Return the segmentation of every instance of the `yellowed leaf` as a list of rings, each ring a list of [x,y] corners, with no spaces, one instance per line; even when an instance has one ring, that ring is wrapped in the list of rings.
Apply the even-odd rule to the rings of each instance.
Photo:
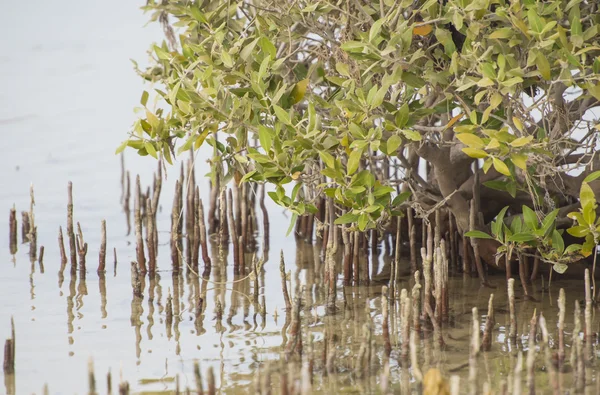
[[[482,139],[474,134],[468,133],[461,133],[456,135],[457,139],[467,146],[474,148],[484,148],[485,144]]]
[[[433,28],[431,24],[426,24],[428,25],[424,25],[416,27],[413,28],[413,35],[426,36],[432,32],[433,30]]]
[[[515,126],[520,132],[524,132],[524,128],[523,124],[520,119],[516,117],[512,117],[512,120]]]
[[[301,172],[299,171],[296,172],[291,175],[291,177],[293,180],[297,180],[301,174]]]
[[[528,144],[533,140],[533,136],[529,136],[525,137],[520,137],[512,141],[510,144],[513,147],[520,147],[524,146]]]
[[[459,114],[455,116],[447,123],[446,128],[447,129],[451,127],[455,124],[463,117],[463,113],[459,113]]]
[[[488,149],[495,149],[500,147],[500,143],[499,142],[496,138],[492,138],[486,147],[486,151]]]
[[[527,155],[521,154],[515,154],[511,155],[511,160],[515,166],[519,167],[521,169],[526,170],[527,166]]]
[[[496,170],[497,171],[502,174],[507,176],[511,175],[510,171],[507,165],[501,160],[495,157],[493,159],[493,165]]]
[[[309,81],[309,79],[305,79],[300,81],[294,86],[290,95],[292,105],[293,104],[295,104],[301,101],[304,97],[306,93],[308,87]]]

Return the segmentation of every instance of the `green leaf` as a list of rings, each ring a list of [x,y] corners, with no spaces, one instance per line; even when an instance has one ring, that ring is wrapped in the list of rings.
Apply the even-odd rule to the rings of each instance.
[[[596,202],[595,195],[593,191],[587,182],[583,182],[581,186],[580,193],[580,200],[582,208],[585,209],[587,205],[588,206],[594,206]],[[588,221],[588,223],[594,223],[589,221]]]
[[[119,154],[124,151],[124,150],[128,145],[128,140],[125,140],[122,144],[121,143],[117,149],[116,148],[115,154]]]
[[[553,266],[553,270],[558,273],[561,274],[562,274],[568,269],[568,265],[567,264],[559,263],[555,263]]]
[[[396,114],[395,119],[396,126],[399,128],[403,128],[407,123],[409,118],[409,108],[407,103],[403,104]]]
[[[515,235],[510,236],[508,240],[512,242],[523,243],[532,241],[536,240],[536,236],[530,233],[520,232],[518,233],[513,234]]]
[[[152,143],[150,142],[145,142],[144,145],[144,147],[148,153],[156,159],[158,158],[157,154],[156,149]]]
[[[567,229],[567,233],[575,237],[582,238],[586,236],[590,231],[588,227],[578,225]]]
[[[405,191],[396,196],[392,202],[392,206],[397,206],[401,204],[408,199],[411,195],[411,191]]]
[[[388,155],[392,155],[396,153],[396,151],[400,146],[402,142],[402,140],[400,136],[396,135],[393,135],[388,139],[387,144],[387,153]]]
[[[356,222],[358,219],[358,215],[350,213],[346,213],[339,217],[334,221],[334,224],[339,225],[345,224],[352,223]]]
[[[472,238],[485,239],[493,239],[493,237],[484,232],[476,230],[472,230],[465,233],[465,236]]]
[[[505,206],[498,214],[494,223],[493,221],[492,228],[492,233],[497,236],[499,236],[502,229],[505,214],[509,207],[510,206]]]
[[[561,255],[563,254],[565,248],[563,239],[559,232],[555,229],[552,234],[552,245],[555,250]]]
[[[546,216],[542,222],[542,226],[541,228],[543,232],[544,237],[545,237],[549,236],[550,232],[550,231],[554,229],[555,221],[559,211],[558,209],[555,209]]]
[[[142,106],[146,106],[149,96],[149,95],[147,91],[143,91],[140,102]]]
[[[597,179],[600,178],[600,170],[591,173],[587,176],[585,177],[584,182],[587,183],[588,183]]]
[[[369,217],[368,215],[363,213],[362,215],[361,213],[358,219],[358,227],[360,231],[364,231],[368,225]]]
[[[259,127],[258,131],[260,144],[266,153],[269,153],[271,149],[272,143],[272,134],[270,129],[262,125],[259,125]]]
[[[507,192],[507,181],[499,180],[492,180],[490,181],[483,182],[483,185],[491,189]]]
[[[502,174],[508,176],[512,175],[511,174],[509,169],[505,163],[499,159],[495,157],[493,157],[493,165],[496,170],[497,171]]]
[[[239,54],[240,58],[244,60],[245,61],[247,61],[250,57],[260,38],[256,38],[247,45],[241,50]]]
[[[258,172],[256,170],[252,170],[244,175],[240,180],[240,184],[247,181],[248,180],[255,174]]]
[[[291,122],[290,117],[288,112],[279,106],[275,104],[273,104],[273,109],[277,118],[279,119],[279,121],[287,125],[291,125]]]
[[[373,23],[369,32],[369,41],[371,42],[378,36],[385,21],[386,21],[385,18],[382,18]]]
[[[319,151],[319,155],[321,159],[326,166],[327,167],[333,169],[335,168],[335,160],[331,154],[325,151]]]
[[[357,170],[359,166],[360,161],[362,154],[362,149],[357,149],[353,151],[352,151],[350,155],[349,156],[347,166],[347,173],[349,176],[355,173]]]
[[[289,236],[294,228],[296,222],[298,217],[298,215],[297,213],[293,213],[291,219],[290,224],[288,228],[286,233],[286,237]]]
[[[524,205],[523,204],[522,209],[525,224],[532,230],[536,230],[538,225],[538,220],[537,216],[534,211],[530,208]]]
[[[408,129],[403,129],[401,132],[406,138],[412,141],[421,141],[422,137],[420,133],[414,130]]]
[[[545,26],[545,24],[542,20],[537,14],[534,8],[532,8],[534,7],[530,8],[527,14],[529,25],[533,31],[537,33],[541,33],[543,30]]]
[[[542,77],[546,80],[551,80],[551,68],[549,63],[547,59],[544,54],[540,51],[538,51],[536,55],[536,65]]]
[[[506,39],[512,37],[514,34],[514,30],[510,28],[506,27],[507,28],[502,28],[498,29],[491,33],[488,37],[490,39]]]
[[[170,57],[168,52],[159,47],[155,45],[153,47],[154,51],[159,59],[164,60],[169,60]]]

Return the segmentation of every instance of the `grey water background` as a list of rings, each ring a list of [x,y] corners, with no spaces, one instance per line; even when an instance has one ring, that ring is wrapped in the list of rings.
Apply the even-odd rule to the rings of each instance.
[[[219,383],[229,375],[250,373],[252,361],[262,360],[261,350],[281,344],[281,336],[273,319],[274,310],[282,308],[278,263],[279,249],[294,246],[293,238],[284,238],[289,219],[277,208],[271,211],[271,256],[266,265],[267,283],[277,285],[267,292],[267,326],[261,331],[244,331],[243,317],[233,317],[233,324],[220,333],[213,328],[214,297],[208,297],[205,323],[206,333],[199,336],[195,333],[187,298],[183,297],[179,341],[167,338],[163,321],[165,300],[172,285],[168,247],[161,247],[158,264],[161,271],[162,301],[156,296],[153,327],[148,326],[148,298],[143,301],[140,356],[136,356],[136,335],[130,319],[132,294],[130,282],[130,262],[135,259],[134,237],[126,235],[126,221],[121,208],[120,159],[113,153],[136,118],[133,109],[137,106],[143,89],[149,89],[134,72],[130,58],[145,64],[150,43],[164,39],[159,24],[145,25],[150,17],[139,10],[144,2],[112,0],[97,2],[75,0],[43,1],[2,1],[3,22],[0,27],[0,179],[0,339],[10,338],[10,319],[14,317],[16,332],[16,390],[18,394],[41,393],[44,383],[48,383],[51,394],[83,393],[87,391],[87,362],[93,357],[100,394],[105,392],[105,374],[111,369],[114,383],[118,383],[120,374],[137,390],[162,390],[175,387],[172,382],[143,385],[142,379],[180,376],[182,387],[193,386],[193,360],[200,360],[203,371],[212,363]],[[67,181],[73,181],[75,221],[80,221],[88,247],[87,295],[76,294],[72,334],[68,328],[69,269],[61,288],[58,284],[59,255],[57,239],[59,226],[66,227]],[[14,260],[9,251],[8,234],[8,213],[13,204],[17,209],[20,234],[21,212],[29,210],[29,188],[32,183],[35,191],[35,218],[38,229],[38,246],[45,246],[44,273],[29,263],[28,245],[20,245]],[[107,318],[102,318],[97,270],[101,219],[106,219],[108,239],[107,278]],[[161,198],[162,211],[158,215],[161,243],[167,241],[174,181],[180,170],[177,165],[169,170]],[[126,154],[126,165],[133,178],[139,173],[144,187],[151,184],[156,162],[151,158],[140,158],[132,151]],[[207,202],[208,182],[202,177],[207,168],[201,151],[197,158],[197,181]],[[116,277],[113,277],[112,248],[117,249],[119,263]],[[228,290],[224,301],[226,313],[232,296]],[[209,292],[216,286],[208,284]]]

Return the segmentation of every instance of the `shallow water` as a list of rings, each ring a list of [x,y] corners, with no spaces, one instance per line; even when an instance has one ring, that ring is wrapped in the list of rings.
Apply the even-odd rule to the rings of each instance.
[[[159,26],[143,27],[147,19],[138,8],[143,2],[104,1],[95,3],[63,0],[56,2],[13,2],[3,8],[6,23],[0,26],[4,50],[0,56],[0,127],[5,147],[0,158],[0,208],[5,211],[0,220],[0,257],[4,261],[0,274],[0,336],[9,337],[11,316],[16,327],[16,393],[40,393],[47,382],[50,394],[85,393],[88,387],[87,363],[93,357],[99,393],[106,393],[105,375],[110,369],[115,384],[121,375],[137,393],[171,391],[178,376],[181,388],[194,388],[193,362],[199,360],[203,371],[214,366],[218,388],[224,393],[250,392],[259,366],[279,360],[287,337],[284,329],[286,321],[279,269],[279,251],[284,250],[292,295],[301,285],[304,346],[309,350],[308,333],[314,336],[315,355],[321,355],[326,340],[335,334],[337,375],[327,379],[320,358],[316,358],[314,389],[321,392],[376,392],[383,355],[381,339],[381,281],[369,287],[338,289],[337,314],[326,314],[321,249],[285,236],[289,219],[280,208],[270,205],[270,249],[257,290],[252,279],[234,277],[232,265],[214,265],[209,280],[184,271],[180,276],[172,274],[169,248],[170,210],[178,167],[170,169],[161,196],[161,210],[158,214],[160,246],[157,281],[144,280],[141,298],[132,294],[130,264],[135,258],[134,235],[127,236],[125,216],[121,208],[120,159],[113,154],[135,117],[133,112],[143,88],[128,59],[144,60],[150,42],[163,39]],[[492,352],[480,356],[480,380],[496,384],[514,369],[516,351],[528,347],[511,345],[504,336],[508,309],[504,278],[492,278],[498,289],[480,288],[478,279],[458,276],[450,280],[450,324],[444,328],[445,347],[439,348],[429,334],[421,340],[421,371],[438,366],[446,376],[457,374],[466,380],[471,309],[478,306],[483,326],[489,294],[494,292],[497,313]],[[551,290],[542,290],[541,281],[533,285],[537,302],[517,300],[519,333],[528,333],[527,324],[535,309],[545,315],[550,332],[555,333],[559,287],[567,291],[567,338],[570,345],[573,302],[585,298],[582,282],[554,281]],[[67,181],[73,181],[75,221],[79,221],[89,246],[87,275],[64,273],[64,281],[59,276],[60,260],[57,240],[58,226],[66,227]],[[10,255],[8,239],[8,211],[14,204],[18,213],[29,210],[29,184],[34,184],[38,246],[45,246],[43,273],[39,262],[30,262],[27,245],[21,244],[15,257]],[[352,371],[363,336],[363,324],[368,321],[363,309],[366,302],[374,324],[376,347],[370,380],[359,380]],[[140,174],[143,187],[150,185],[156,162],[128,153],[124,163],[132,175]],[[108,265],[105,279],[96,274],[101,219],[108,221]],[[397,361],[398,347],[394,346],[390,363],[392,385],[407,392],[414,380]],[[196,156],[197,179],[203,200],[208,201],[208,182],[204,178],[206,150]],[[379,252],[377,272],[384,281],[392,259]],[[165,324],[168,295],[173,298],[174,325]],[[203,296],[205,310],[199,319],[196,315],[197,296]],[[595,369],[588,369],[588,390],[595,388]],[[223,307],[223,319],[214,318],[217,300]],[[409,276],[404,276],[398,287],[412,288]],[[113,268],[112,249],[117,250],[118,264]],[[565,374],[563,387],[568,389],[572,378]],[[539,375],[540,385],[547,387],[546,375]],[[392,329],[397,327],[397,316],[392,315]],[[398,334],[392,336],[392,345],[398,345]],[[280,378],[273,375],[274,387]]]

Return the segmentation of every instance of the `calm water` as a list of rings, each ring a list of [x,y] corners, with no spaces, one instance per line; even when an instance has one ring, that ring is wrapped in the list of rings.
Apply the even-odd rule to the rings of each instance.
[[[4,148],[0,157],[0,234],[0,331],[0,338],[10,336],[10,321],[13,316],[17,335],[16,358],[16,389],[19,394],[40,393],[45,382],[53,394],[85,393],[87,388],[87,362],[93,356],[100,394],[106,391],[104,376],[111,369],[115,383],[121,373],[136,392],[173,390],[173,378],[179,375],[182,387],[193,386],[193,361],[200,360],[203,371],[209,366],[214,366],[218,385],[231,394],[246,391],[260,362],[279,359],[285,315],[279,271],[279,250],[285,250],[292,291],[296,284],[305,284],[303,314],[307,330],[314,335],[316,349],[326,330],[339,332],[339,365],[350,368],[361,339],[363,316],[346,311],[325,318],[322,264],[311,246],[298,249],[293,237],[284,238],[289,220],[282,210],[270,204],[271,248],[259,291],[266,299],[266,315],[262,318],[253,303],[253,281],[233,281],[232,267],[213,269],[210,280],[171,275],[168,245],[162,245],[159,255],[160,280],[155,284],[146,283],[143,300],[132,297],[129,263],[135,259],[134,236],[126,236],[125,217],[121,209],[120,160],[113,153],[135,118],[134,109],[144,88],[132,69],[129,57],[144,63],[146,49],[153,40],[162,40],[162,30],[154,24],[144,28],[147,18],[139,9],[143,1],[117,1],[87,2],[62,0],[58,1],[10,2],[3,6],[4,21],[0,28],[3,39],[0,55],[0,130]],[[445,373],[457,367],[456,374],[467,377],[466,360],[471,307],[478,306],[484,315],[491,290],[479,288],[477,279],[452,279],[451,299],[452,323],[446,334],[448,347],[423,358],[424,366],[440,366]],[[65,273],[64,283],[59,281],[58,227],[66,225],[67,181],[74,182],[75,220],[80,222],[89,247],[87,279]],[[29,184],[34,184],[39,246],[45,246],[44,274],[38,263],[30,264],[27,245],[21,245],[14,259],[10,254],[8,240],[8,211],[14,204],[19,212],[29,210]],[[507,322],[504,280],[495,278],[497,315],[494,352],[485,356],[485,376],[492,383],[514,368],[514,350],[505,344],[503,322]],[[581,285],[556,282],[553,293],[543,292],[537,283],[537,303],[518,301],[520,333],[534,310],[543,310],[551,330],[556,326],[556,300],[560,286],[568,287],[568,326],[572,321],[573,300],[584,298]],[[380,285],[345,292],[357,312],[362,310],[366,298],[375,323],[375,334],[381,331]],[[161,197],[162,211],[157,215],[161,245],[168,241],[173,185],[179,169],[170,169]],[[96,272],[101,220],[107,220],[109,252],[116,247],[119,263],[114,274],[112,252],[109,256],[105,283],[100,283]],[[156,162],[128,153],[125,162],[132,175],[140,174],[143,186],[150,185]],[[341,368],[341,380],[316,381],[315,387],[327,392],[356,389],[370,391]],[[174,309],[178,317],[173,328],[167,328],[164,321],[168,294],[179,292]],[[201,327],[195,323],[195,296],[205,295],[206,311]],[[392,382],[396,384],[408,376],[392,361]],[[197,155],[197,176],[204,174],[206,151]],[[215,320],[213,311],[217,299],[224,306],[223,321]],[[207,202],[208,182],[198,176],[202,196]],[[389,259],[381,259],[379,265],[384,272]],[[410,286],[405,278],[400,286]]]

